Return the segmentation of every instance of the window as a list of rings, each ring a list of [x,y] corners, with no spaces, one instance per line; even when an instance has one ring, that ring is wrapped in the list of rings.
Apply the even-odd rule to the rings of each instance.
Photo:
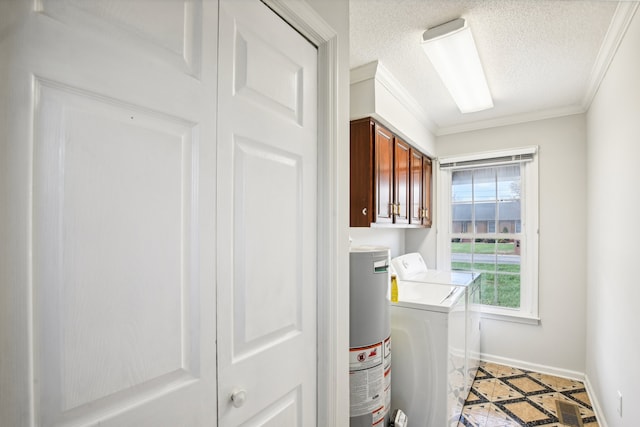
[[[537,280],[537,202],[537,161],[534,147],[504,152],[473,155],[463,157],[439,159],[439,197],[438,246],[438,268],[472,270],[482,272],[481,300],[486,312],[494,315],[536,320],[538,315],[537,306],[538,285]]]

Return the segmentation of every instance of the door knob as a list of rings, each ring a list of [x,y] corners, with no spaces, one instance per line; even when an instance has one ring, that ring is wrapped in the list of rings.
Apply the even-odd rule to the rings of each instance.
[[[244,405],[246,398],[246,391],[244,390],[236,390],[231,394],[230,398],[234,407],[238,408]]]

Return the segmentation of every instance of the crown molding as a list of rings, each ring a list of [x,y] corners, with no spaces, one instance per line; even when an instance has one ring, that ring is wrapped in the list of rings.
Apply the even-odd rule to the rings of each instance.
[[[528,113],[518,114],[500,117],[493,119],[484,120],[452,126],[438,128],[435,135],[440,136],[459,133],[486,129],[490,128],[508,126],[523,123],[549,119],[585,113],[587,111],[581,106],[570,106],[553,109],[544,110]]]
[[[350,70],[350,84],[354,84],[359,83],[366,80],[375,79],[378,66],[378,61],[375,61],[359,66]]]
[[[390,94],[394,97],[427,129],[432,133],[435,134],[438,128],[429,118],[428,114],[394,76],[390,72],[383,64],[378,61],[374,61],[355,68],[350,71],[350,83],[353,84],[372,79],[381,84],[388,90]]]
[[[433,133],[436,133],[437,127],[435,123],[431,121],[427,113],[405,88],[401,84],[381,63],[379,63],[376,75],[376,80],[386,87],[392,95],[414,115],[427,129]]]
[[[635,1],[621,1],[618,4],[608,30],[606,34],[591,72],[591,78],[587,87],[582,103],[583,109],[588,110],[611,63],[638,7],[639,3]]]

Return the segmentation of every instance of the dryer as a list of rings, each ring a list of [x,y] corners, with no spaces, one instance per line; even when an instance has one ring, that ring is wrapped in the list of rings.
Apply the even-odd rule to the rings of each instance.
[[[456,426],[479,362],[479,333],[472,333],[479,319],[472,320],[469,301],[479,284],[479,273],[465,272],[428,270],[420,254],[414,253],[392,259],[392,267],[398,278],[398,302],[390,305],[391,333],[394,355],[391,385],[391,407],[404,410],[412,426],[433,427]]]

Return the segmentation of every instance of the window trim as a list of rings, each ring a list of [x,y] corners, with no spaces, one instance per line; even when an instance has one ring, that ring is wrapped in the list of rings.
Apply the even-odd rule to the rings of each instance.
[[[538,280],[539,244],[539,215],[538,146],[533,146],[509,150],[474,153],[457,156],[448,156],[435,159],[436,165],[435,171],[437,188],[436,199],[437,203],[436,210],[436,264],[438,269],[449,270],[451,265],[451,214],[451,174],[452,170],[468,169],[474,167],[485,167],[496,166],[496,159],[500,159],[500,165],[522,163],[521,187],[524,196],[521,200],[523,216],[520,229],[526,237],[521,248],[521,256],[524,268],[521,272],[521,300],[519,309],[507,308],[486,305],[482,306],[483,317],[522,323],[539,324],[539,284]],[[444,168],[439,166],[445,162],[450,166]],[[469,160],[473,160],[474,166],[469,166]],[[463,161],[465,166],[455,166]]]

